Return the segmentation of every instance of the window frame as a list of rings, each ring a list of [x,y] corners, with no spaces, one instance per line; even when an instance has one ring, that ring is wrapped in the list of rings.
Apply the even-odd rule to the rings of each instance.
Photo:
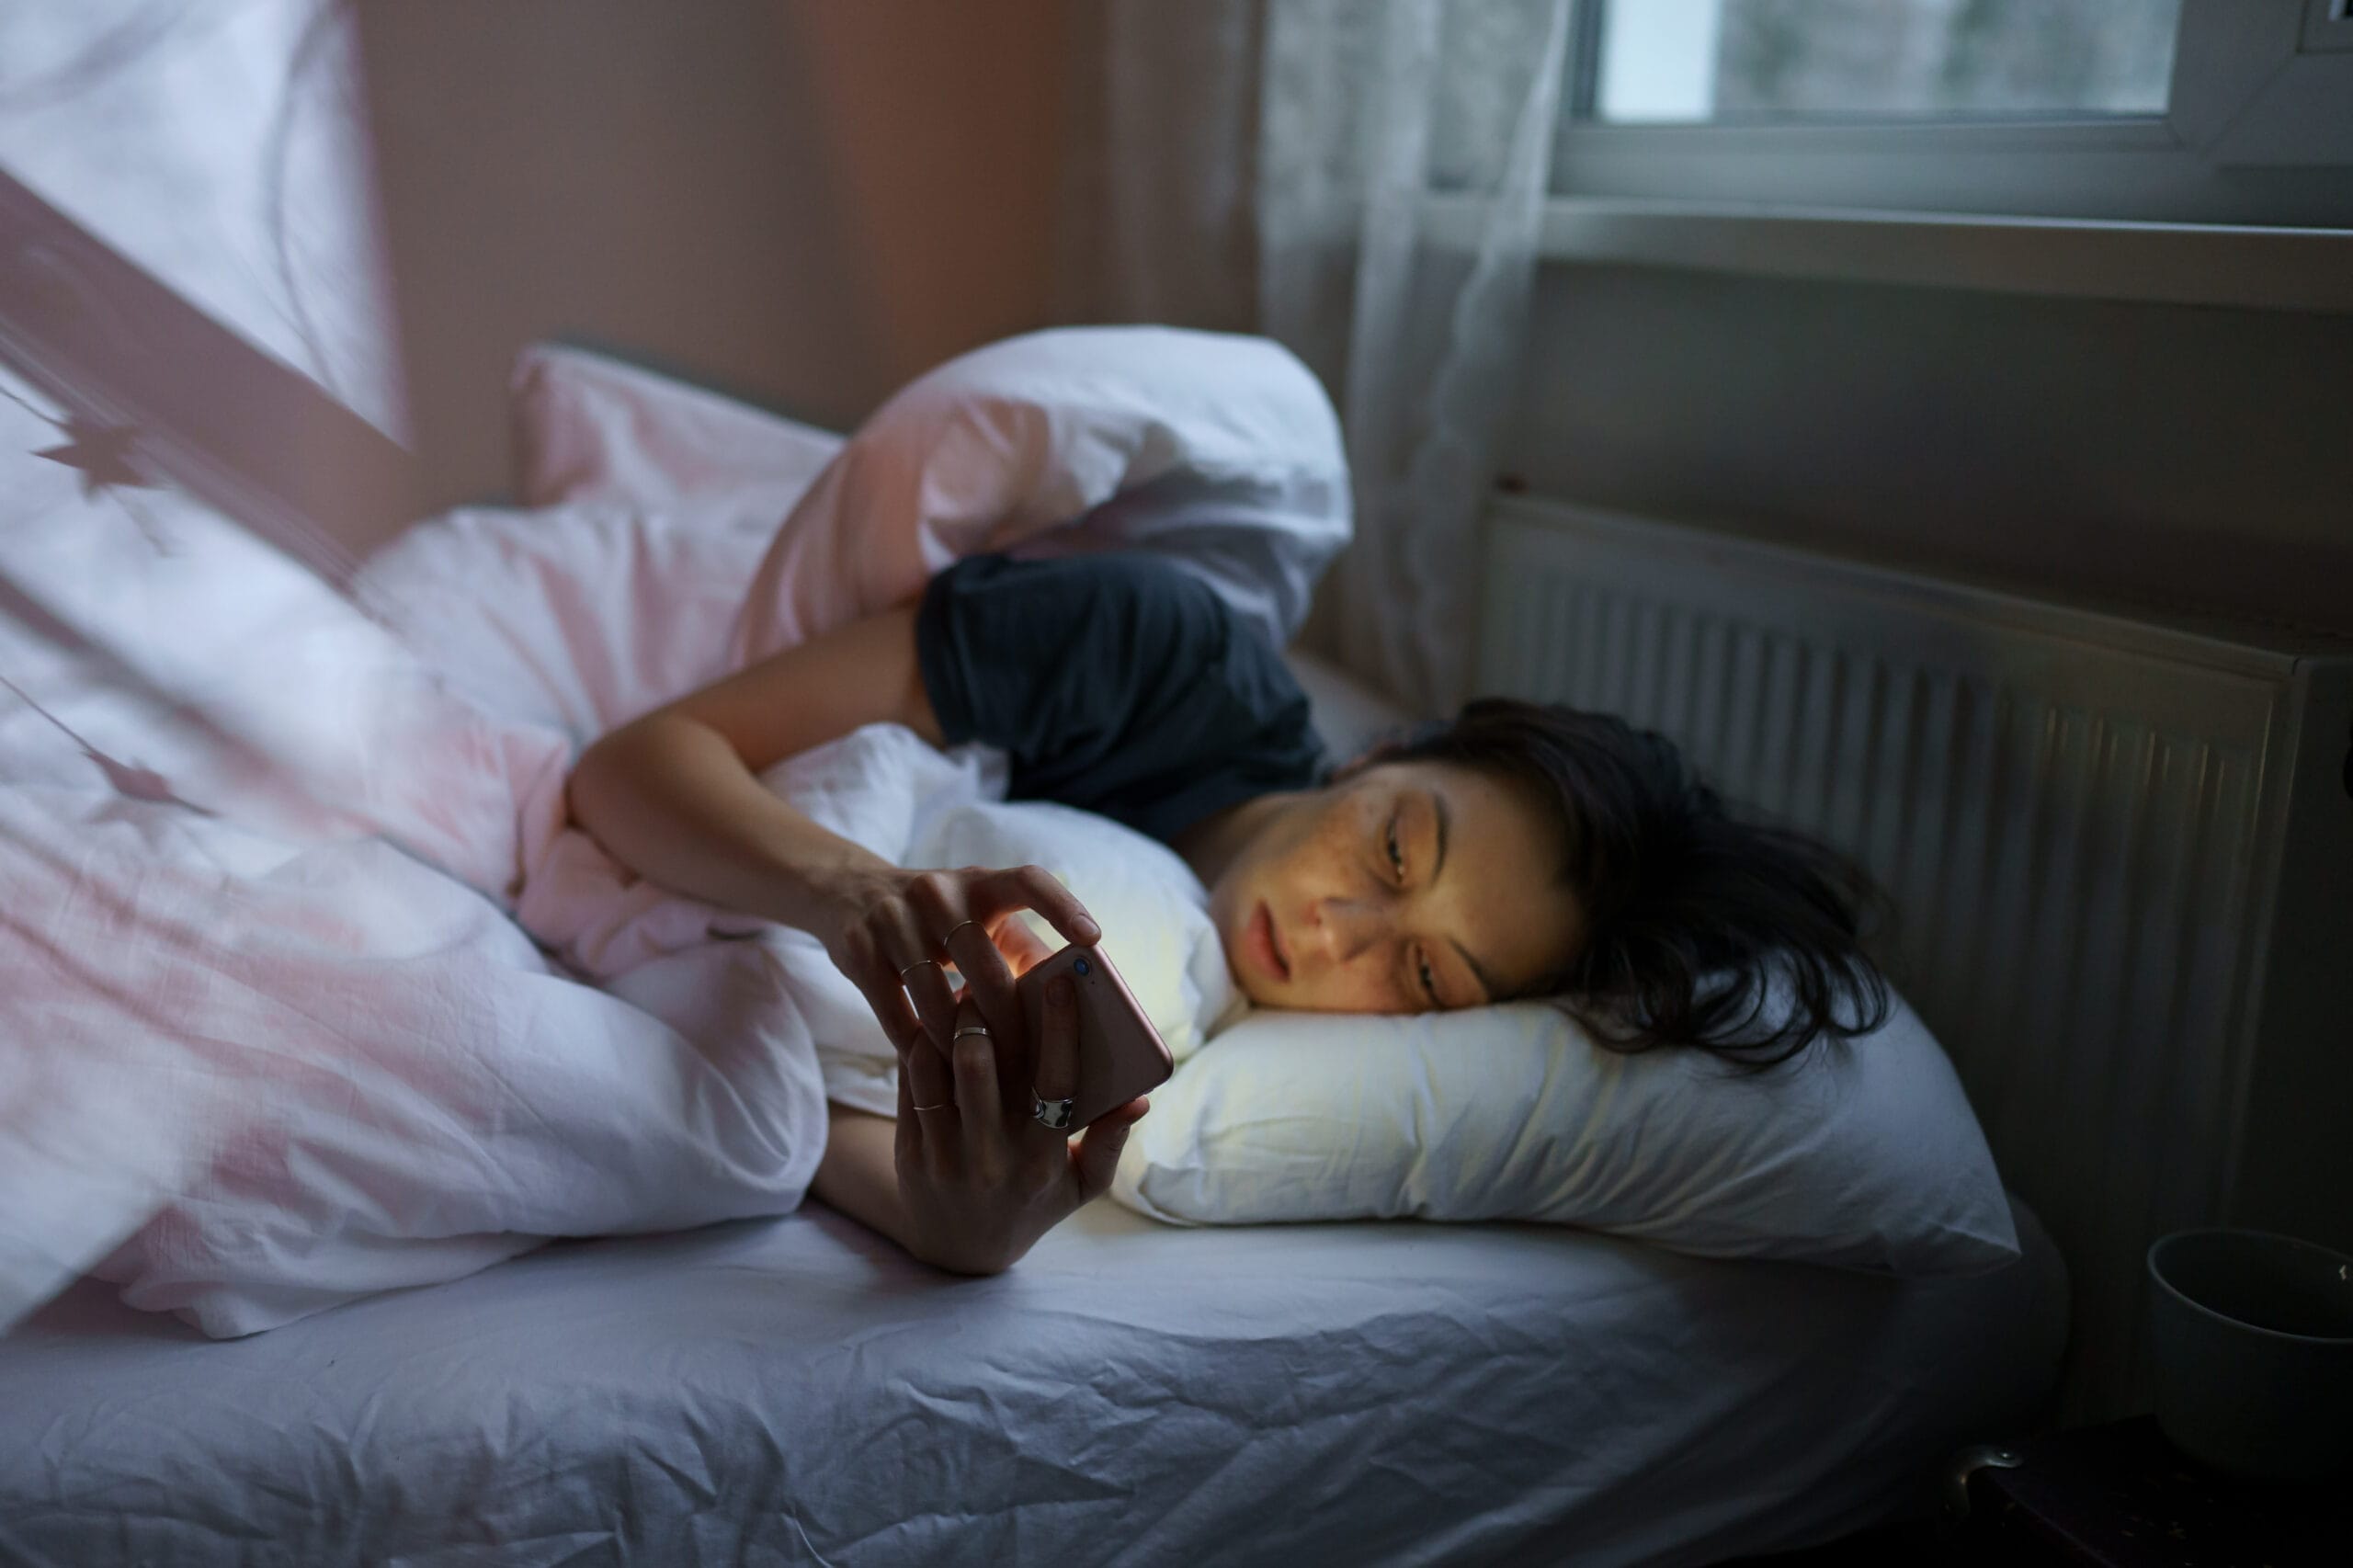
[[[1556,141],[1552,189],[1556,201],[1663,201],[1761,211],[1788,209],[1912,212],[2104,222],[2353,228],[2353,20],[2347,0],[2182,0],[2167,109],[2162,116],[1989,121],[1890,121],[1790,124],[1612,125],[1578,119]],[[1602,0],[1581,0],[1568,91],[1576,108],[1592,105]]]

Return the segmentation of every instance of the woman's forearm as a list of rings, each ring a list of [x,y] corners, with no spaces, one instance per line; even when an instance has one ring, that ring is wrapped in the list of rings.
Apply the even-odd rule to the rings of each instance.
[[[896,1120],[828,1103],[828,1142],[810,1187],[811,1195],[901,1244],[912,1256],[955,1274],[982,1275],[1000,1273],[1010,1262],[994,1258],[982,1262],[934,1254],[923,1244],[902,1196],[895,1163]]]
[[[910,1249],[910,1233],[899,1192],[894,1160],[895,1119],[873,1115],[828,1103],[828,1142],[810,1191],[824,1202]]]
[[[566,785],[570,813],[606,850],[638,874],[693,897],[808,930],[818,930],[828,901],[847,882],[891,869],[882,858],[828,831],[759,784],[724,736],[691,718],[656,713],[611,733],[585,753]]]

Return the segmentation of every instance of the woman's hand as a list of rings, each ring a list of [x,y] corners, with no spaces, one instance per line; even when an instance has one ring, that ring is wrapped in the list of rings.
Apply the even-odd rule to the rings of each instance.
[[[1031,1084],[1020,1081],[1014,1058],[986,1028],[971,997],[959,1005],[950,1073],[920,1040],[900,1050],[900,1085],[894,1159],[910,1252],[937,1267],[972,1275],[1000,1272],[1019,1259],[1051,1228],[1108,1188],[1131,1128],[1150,1107],[1141,1096],[1091,1122],[1074,1148],[1068,1135],[1036,1119]],[[1074,1094],[1077,1054],[1075,991],[1067,976],[1058,976],[1046,987],[1034,1083],[1035,1096],[1051,1102]]]
[[[983,1023],[1017,1062],[1030,1059],[1024,1014],[1015,990],[1016,975],[1047,954],[1043,946],[1012,915],[1024,908],[1037,911],[1069,942],[1089,944],[1101,940],[1100,929],[1068,889],[1040,867],[912,871],[879,863],[842,874],[829,890],[824,919],[813,927],[836,967],[858,987],[891,1043],[904,1060],[910,1045],[927,1036],[944,1080],[959,1002],[942,964],[951,961],[965,981]]]

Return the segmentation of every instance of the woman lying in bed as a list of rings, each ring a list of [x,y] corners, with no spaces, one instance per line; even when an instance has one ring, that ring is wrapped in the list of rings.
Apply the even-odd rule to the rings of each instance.
[[[814,1192],[938,1267],[966,1274],[1002,1271],[1063,1219],[1108,1188],[1142,1097],[1097,1119],[1074,1148],[1043,1114],[1069,1088],[1074,1028],[1067,991],[1050,994],[1034,1055],[1012,979],[1045,953],[1013,913],[1034,909],[1070,942],[1104,937],[1070,892],[1039,868],[901,869],[820,827],[756,781],[770,765],[875,722],[896,722],[938,745],[983,741],[1008,753],[1011,794],[1097,811],[1173,846],[1199,878],[1238,988],[1260,1006],[1388,1013],[1464,1007],[1529,995],[1568,995],[1622,1050],[1688,1044],[1759,1066],[1881,1021],[1886,992],[1856,940],[1859,883],[1837,856],[1801,835],[1732,821],[1665,741],[1604,716],[1495,699],[1332,770],[1309,723],[1307,701],[1275,649],[1206,585],[1155,556],[1111,554],[1032,562],[972,557],[935,576],[921,599],[777,654],[607,734],[583,756],[567,786],[572,814],[614,856],[654,881],[813,933],[865,996],[899,1054],[902,1114],[894,1120],[835,1106]],[[1726,972],[1759,981],[1770,960],[1797,1004],[1772,1028],[1759,1027],[1759,987],[1702,983]]]

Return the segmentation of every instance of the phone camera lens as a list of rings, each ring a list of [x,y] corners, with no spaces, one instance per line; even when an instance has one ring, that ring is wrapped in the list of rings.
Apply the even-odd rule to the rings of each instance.
[[[1090,966],[1085,959],[1075,960],[1073,966],[1075,973],[1080,976],[1084,976],[1089,973]]]

